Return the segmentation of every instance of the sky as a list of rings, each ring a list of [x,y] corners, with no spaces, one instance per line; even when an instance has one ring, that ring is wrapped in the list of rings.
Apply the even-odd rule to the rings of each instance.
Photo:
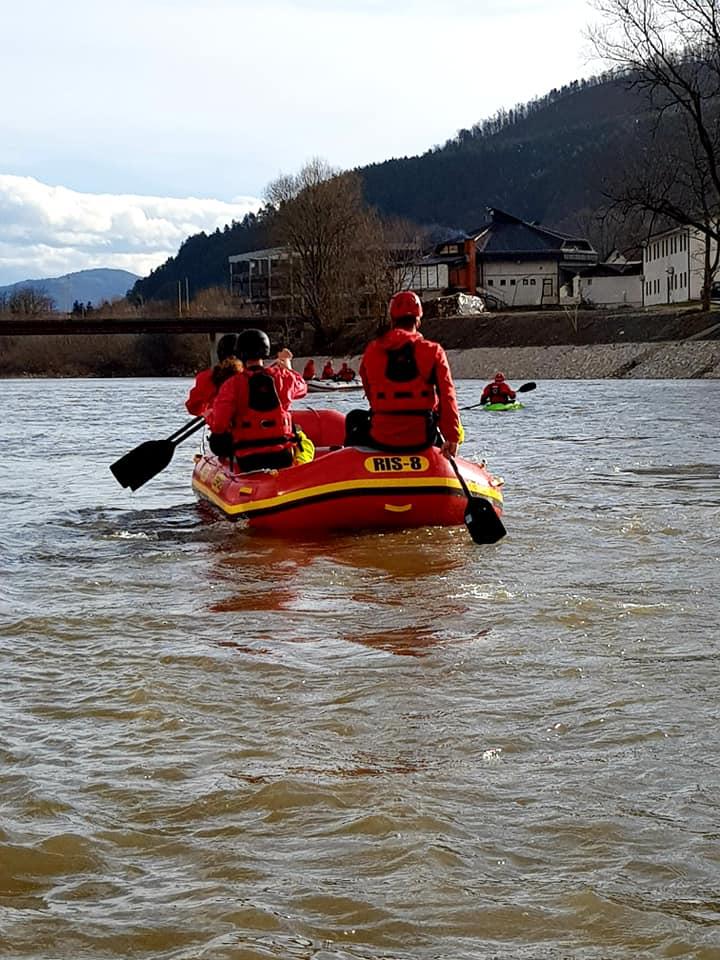
[[[94,267],[117,267],[144,275],[171,256],[188,235],[221,226],[260,206],[266,185],[282,173],[293,173],[314,156],[342,169],[421,153],[495,112],[597,71],[582,34],[593,16],[588,0],[126,0],[120,6],[97,0],[20,0],[3,5],[3,53],[0,63],[4,135],[0,141],[0,285]]]

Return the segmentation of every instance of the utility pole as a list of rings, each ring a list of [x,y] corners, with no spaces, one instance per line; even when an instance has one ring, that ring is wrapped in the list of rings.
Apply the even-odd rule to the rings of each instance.
[[[184,307],[183,304],[183,282],[180,280],[177,281],[178,293],[178,317],[190,317],[189,294],[189,279],[186,277],[184,281]]]

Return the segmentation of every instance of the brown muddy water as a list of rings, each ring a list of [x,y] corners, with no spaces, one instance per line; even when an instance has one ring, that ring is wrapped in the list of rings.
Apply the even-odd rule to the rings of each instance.
[[[170,467],[134,495],[117,487],[107,465],[143,439],[164,437],[188,419],[182,406],[187,380],[0,381],[3,422],[0,438],[0,956],[25,960],[131,958],[173,960],[469,960],[473,958],[720,958],[720,600],[720,386],[717,382],[583,381],[540,383],[519,413],[467,412],[465,456],[483,456],[506,480],[506,540],[493,547],[475,547],[464,528],[346,536],[316,543],[262,539],[209,514],[194,502],[189,481],[196,436],[179,448]],[[480,383],[460,381],[461,401],[477,401]]]

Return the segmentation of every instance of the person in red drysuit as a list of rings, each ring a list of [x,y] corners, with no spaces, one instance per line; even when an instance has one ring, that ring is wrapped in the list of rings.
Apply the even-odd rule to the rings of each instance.
[[[315,366],[314,359],[310,358],[306,363],[303,370],[303,377],[306,381],[311,380],[316,378],[316,370]]]
[[[342,365],[334,379],[341,382],[350,382],[355,378],[356,374],[354,370],[349,365],[347,361],[343,361]]]
[[[194,416],[205,416],[209,411],[222,383],[236,372],[239,365],[235,357],[236,343],[236,334],[229,334],[222,337],[218,342],[217,349],[218,363],[214,366],[201,371],[196,376],[194,384],[190,391],[185,404],[189,413]]]
[[[441,451],[447,457],[454,456],[463,437],[463,430],[459,415],[455,388],[445,351],[439,344],[424,338],[418,331],[423,313],[422,303],[414,291],[401,291],[392,297],[389,304],[391,329],[371,342],[365,350],[360,367],[360,375],[370,407],[368,438],[371,445],[384,450],[418,450],[436,443],[439,427],[442,438]],[[349,425],[348,438],[352,438],[352,412],[348,416]]]
[[[511,403],[516,397],[516,393],[507,382],[502,372],[497,372],[493,380],[486,385],[481,396],[481,403]]]
[[[307,395],[307,385],[302,376],[291,368],[292,353],[286,349],[280,351],[274,364],[264,367],[264,361],[270,356],[270,341],[262,330],[250,329],[238,334],[236,351],[243,364],[243,369],[224,383],[214,401],[209,422],[212,432],[209,448],[220,457],[237,457],[237,467],[242,471],[270,468],[283,468],[291,465],[298,439],[293,427],[290,409],[292,401]]]
[[[325,363],[321,376],[321,379],[330,379],[334,378],[335,374],[331,359],[328,359]]]

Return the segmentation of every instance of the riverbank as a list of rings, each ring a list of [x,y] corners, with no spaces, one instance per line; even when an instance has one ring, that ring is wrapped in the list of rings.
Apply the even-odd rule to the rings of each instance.
[[[703,313],[696,305],[620,311],[586,310],[528,311],[504,314],[489,313],[466,317],[431,318],[423,322],[422,333],[445,346],[456,379],[490,379],[499,368],[511,379],[600,379],[605,378],[676,379],[720,378],[720,312]],[[357,369],[359,354],[352,350],[352,365]]]
[[[428,319],[422,325],[423,334],[446,347],[456,379],[489,379],[497,369],[502,369],[510,379],[581,379],[620,378],[675,379],[720,378],[720,312],[703,313],[695,306],[632,311],[537,311]],[[205,334],[85,335],[0,337],[0,377],[124,377],[189,376],[207,365],[209,357],[208,338]],[[329,354],[337,366],[347,356],[357,370],[363,348],[370,336],[367,331],[346,336],[330,353],[315,353],[315,362],[321,366]],[[295,368],[301,371],[307,358],[296,349]],[[273,336],[273,344],[280,345],[279,336]]]
[[[675,341],[656,344],[638,343],[579,345],[451,349],[447,351],[455,379],[472,379],[489,380],[497,370],[502,370],[510,380],[545,379],[601,379],[605,378],[640,379],[720,379],[720,341]],[[351,367],[358,368],[360,356],[350,358]],[[298,358],[294,365],[301,370],[305,358]]]

